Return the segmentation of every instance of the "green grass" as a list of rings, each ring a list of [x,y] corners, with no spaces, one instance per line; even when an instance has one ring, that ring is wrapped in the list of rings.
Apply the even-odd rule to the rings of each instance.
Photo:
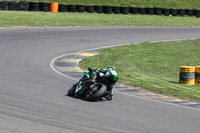
[[[127,15],[115,14],[111,15],[94,13],[90,14],[88,13],[65,13],[37,12],[33,12],[13,11],[0,11],[0,27],[4,27],[23,26],[38,26],[36,27],[45,26],[98,26],[200,26],[200,19],[195,17],[174,17],[170,16],[168,17],[164,16],[160,16],[138,15]]]
[[[174,8],[195,9],[199,9],[200,7],[200,1],[198,0],[24,0],[22,1],[43,2],[56,2],[64,4],[75,4],[92,5],[103,5],[120,6],[128,6],[145,7],[157,7],[170,8]],[[21,0],[17,0],[15,1],[19,1]],[[12,1],[14,0],[9,0]]]
[[[163,94],[176,96],[189,99],[196,100],[200,101],[200,86],[196,85],[191,86],[183,84],[179,84],[179,78],[180,66],[199,66],[200,64],[199,56],[200,46],[200,39],[196,40],[173,41],[169,42],[149,43],[147,42],[138,44],[134,44],[123,46],[108,48],[99,50],[100,54],[95,56],[84,59],[79,63],[82,68],[93,67],[104,68],[109,65],[113,65],[116,69],[120,78],[119,82],[128,85],[134,86],[141,87],[148,90]]]

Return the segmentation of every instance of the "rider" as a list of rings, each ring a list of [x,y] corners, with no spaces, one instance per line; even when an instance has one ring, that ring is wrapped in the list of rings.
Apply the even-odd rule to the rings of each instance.
[[[82,77],[79,81],[78,83],[74,84],[72,89],[74,89],[71,91],[74,91],[74,96],[75,94],[75,89],[77,85],[81,82],[82,82],[81,85],[84,85],[86,80],[91,80],[89,81],[95,82],[97,78],[98,77],[102,77],[106,79],[106,77],[109,77],[111,75],[117,76],[117,72],[116,72],[114,67],[113,66],[109,66],[105,69],[93,68],[87,68],[89,69],[85,71],[83,76]],[[108,100],[112,100],[113,96],[114,88],[115,88],[115,84],[111,84],[110,86],[107,86],[108,95],[107,95],[104,97]]]

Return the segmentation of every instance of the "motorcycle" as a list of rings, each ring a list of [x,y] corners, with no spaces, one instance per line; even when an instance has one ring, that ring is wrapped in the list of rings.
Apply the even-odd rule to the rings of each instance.
[[[74,85],[68,90],[67,95],[70,96],[74,96],[76,93],[76,95],[85,97],[86,100],[91,101],[95,101],[107,95],[108,95],[107,87],[113,85],[118,81],[119,77],[115,75],[104,75],[105,74],[100,73],[101,76],[98,76],[94,79],[96,79],[95,81],[87,80],[81,80],[76,84],[78,85]]]

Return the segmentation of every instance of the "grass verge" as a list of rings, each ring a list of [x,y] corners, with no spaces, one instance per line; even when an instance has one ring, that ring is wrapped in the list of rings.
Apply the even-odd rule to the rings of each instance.
[[[62,13],[40,12],[34,12],[12,11],[0,11],[0,27],[4,27],[23,26],[35,26],[39,27],[44,26],[94,26],[200,26],[200,19],[195,17],[174,17],[170,16],[168,17],[164,16],[160,16],[138,15],[128,15],[114,14],[110,15],[106,14],[88,13]]]
[[[113,65],[116,69],[120,78],[119,82],[128,85],[140,87],[154,92],[168,95],[177,96],[181,98],[185,98],[191,100],[195,100],[200,101],[200,86],[196,85],[191,86],[183,84],[179,84],[179,78],[180,66],[199,66],[200,64],[199,58],[200,44],[200,39],[195,40],[191,40],[177,41],[166,42],[150,43],[147,42],[138,44],[134,44],[123,46],[101,49],[99,50],[100,54],[82,60],[80,63],[81,68],[93,67],[104,68],[108,65]]]

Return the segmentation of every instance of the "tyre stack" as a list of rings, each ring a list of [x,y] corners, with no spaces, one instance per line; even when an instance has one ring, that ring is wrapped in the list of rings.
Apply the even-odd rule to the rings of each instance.
[[[41,2],[39,4],[39,10],[44,12],[48,12],[49,10],[49,5],[51,4],[47,3]]]
[[[19,1],[16,1],[15,4],[15,10],[18,11],[19,11]]]
[[[103,13],[103,6],[101,5],[97,5],[93,7],[95,8],[94,9],[96,13]]]
[[[69,5],[59,4],[59,6],[58,11],[61,12],[67,12],[68,6]]]
[[[154,15],[154,8],[146,8],[146,14],[149,15]]]
[[[195,67],[191,66],[180,66],[179,82],[180,84],[195,85]]]
[[[155,7],[154,10],[154,14],[157,15],[162,15],[162,8]]]
[[[120,14],[120,7],[118,6],[113,6],[112,8],[112,12],[115,14]]]
[[[138,14],[138,8],[136,7],[130,7],[129,9],[129,13],[132,14]]]
[[[170,14],[173,16],[177,16],[178,14],[177,9],[170,9]]]
[[[76,5],[68,5],[68,11],[71,12],[76,12]]]
[[[19,3],[19,11],[29,11],[29,2],[25,2],[21,1]]]
[[[144,15],[146,14],[146,8],[140,7],[138,9],[138,13]]]
[[[177,12],[178,15],[182,17],[185,16],[185,9],[178,9]]]
[[[200,85],[200,66],[196,66],[195,69],[195,83],[196,85]]]
[[[194,15],[198,18],[200,17],[200,10],[195,9],[194,11]]]
[[[193,16],[193,10],[189,9],[186,9],[186,15],[191,16]]]
[[[162,11],[162,14],[165,16],[169,16],[170,14],[170,9],[165,9],[165,7]]]
[[[39,11],[40,10],[40,6],[39,2],[30,2],[29,9],[31,11]]]
[[[13,11],[17,10],[18,9],[19,11],[18,4],[18,3],[14,1],[9,1],[8,4],[8,10]]]
[[[77,12],[84,13],[85,11],[85,5],[77,5],[76,8]]]
[[[94,13],[95,11],[94,6],[86,6],[85,9],[86,12],[89,13]]]
[[[103,13],[106,14],[112,14],[112,6],[103,6]]]
[[[8,10],[8,2],[6,1],[0,1],[0,10]]]
[[[129,7],[120,7],[120,13],[123,14],[129,14]]]

